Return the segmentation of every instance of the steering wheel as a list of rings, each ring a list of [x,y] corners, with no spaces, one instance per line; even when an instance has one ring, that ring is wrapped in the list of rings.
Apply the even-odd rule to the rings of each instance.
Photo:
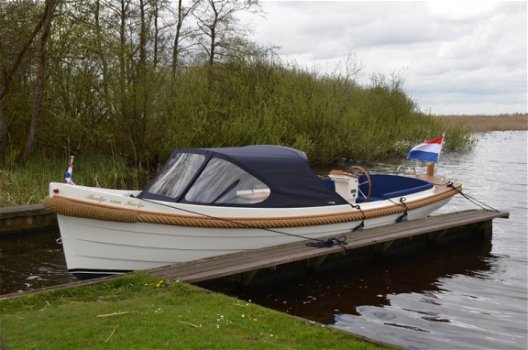
[[[355,175],[357,175],[359,180],[359,175],[365,175],[366,181],[363,182],[358,184],[358,191],[360,195],[364,198],[364,202],[367,202],[371,196],[372,190],[372,182],[370,177],[368,171],[363,168],[359,166],[353,166],[347,167],[347,172],[348,172]],[[362,192],[359,188],[359,186],[365,185],[363,184],[367,184],[367,189],[368,189],[366,194]]]

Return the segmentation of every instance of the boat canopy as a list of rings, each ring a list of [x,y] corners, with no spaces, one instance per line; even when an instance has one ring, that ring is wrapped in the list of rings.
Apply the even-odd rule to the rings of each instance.
[[[305,153],[296,149],[278,146],[263,145],[217,148],[184,148],[175,150],[160,172],[145,188],[140,195],[140,198],[173,202],[209,205],[276,208],[325,206],[348,203],[331,189],[311,170]]]

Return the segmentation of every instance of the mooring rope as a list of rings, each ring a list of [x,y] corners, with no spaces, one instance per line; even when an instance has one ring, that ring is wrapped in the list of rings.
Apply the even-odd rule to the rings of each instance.
[[[450,180],[447,184],[447,186],[455,190],[470,202],[483,209],[487,211],[499,212],[500,211],[487,204],[465,193],[464,193],[454,186],[454,183]]]
[[[362,215],[362,219],[361,223],[357,225],[357,226],[352,229],[352,233],[353,232],[359,231],[363,229],[365,225],[364,226],[364,222],[366,218],[366,216],[358,203],[358,205],[355,205],[351,204],[352,208],[357,209],[359,210]]]
[[[159,204],[170,208],[180,210],[192,214],[205,217],[211,219],[218,220],[229,223],[239,225],[245,228],[258,229],[265,231],[284,235],[299,238],[305,240],[314,241],[316,242],[310,243],[312,242],[306,243],[307,246],[311,246],[321,248],[328,248],[337,245],[342,246],[347,245],[346,238],[345,236],[337,237],[332,237],[325,240],[317,238],[314,238],[272,229],[264,227],[254,227],[246,223],[233,220],[227,218],[217,217],[183,208],[172,206],[168,204],[150,200],[142,198],[142,200],[156,204]]]
[[[389,198],[388,200],[392,203],[396,205],[401,206],[404,208],[404,212],[396,219],[396,223],[405,222],[409,221],[408,220],[408,211],[409,209],[406,203],[406,197],[400,197],[399,203],[394,201],[393,200]]]

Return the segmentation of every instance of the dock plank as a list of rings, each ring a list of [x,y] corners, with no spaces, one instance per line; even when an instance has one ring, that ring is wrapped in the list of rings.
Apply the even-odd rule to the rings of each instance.
[[[438,232],[485,221],[489,221],[495,218],[507,218],[510,213],[502,211],[496,212],[480,210],[467,210],[463,211],[435,216],[422,219],[369,229],[357,232],[350,232],[344,235],[348,241],[346,246],[335,246],[324,248],[319,248],[305,245],[307,241],[295,242],[271,247],[240,252],[183,263],[179,263],[154,269],[148,271],[158,277],[194,283],[262,269],[271,268],[281,265],[337,253],[392,241]],[[335,237],[335,235],[322,238],[323,239]]]

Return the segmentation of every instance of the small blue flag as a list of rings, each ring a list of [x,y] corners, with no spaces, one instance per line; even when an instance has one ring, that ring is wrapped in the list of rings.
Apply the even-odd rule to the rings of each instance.
[[[70,184],[75,185],[72,179],[73,173],[74,156],[70,156],[70,159],[69,166],[65,175],[65,179],[66,183]]]

